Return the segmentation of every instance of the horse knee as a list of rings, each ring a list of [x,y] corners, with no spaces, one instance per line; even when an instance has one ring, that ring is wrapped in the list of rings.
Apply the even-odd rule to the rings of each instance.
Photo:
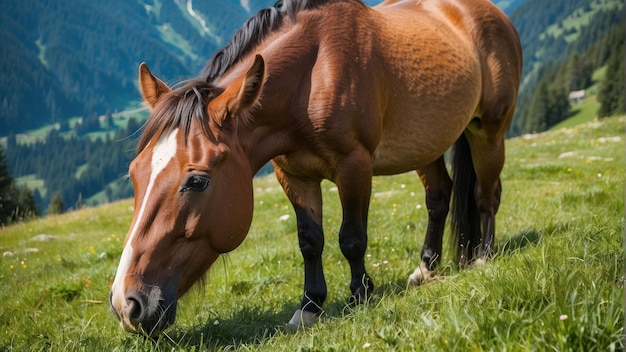
[[[344,233],[339,235],[339,242],[341,250],[345,258],[351,261],[362,260],[365,254],[367,243],[366,236],[350,235]]]
[[[299,235],[299,244],[303,258],[308,260],[313,259],[319,258],[321,257],[324,245],[324,240],[323,235],[307,233],[303,233]]]

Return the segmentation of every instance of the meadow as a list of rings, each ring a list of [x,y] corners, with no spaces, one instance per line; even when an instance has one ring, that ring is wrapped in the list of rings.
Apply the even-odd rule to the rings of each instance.
[[[624,263],[623,258],[624,200],[624,145],[626,117],[615,117],[534,135],[527,135],[507,140],[507,160],[502,177],[503,189],[502,203],[497,218],[496,255],[486,266],[461,270],[454,265],[450,249],[444,257],[436,281],[417,287],[407,287],[406,279],[418,264],[427,218],[423,187],[414,173],[374,178],[369,223],[369,246],[365,262],[377,287],[368,303],[355,307],[347,306],[349,270],[337,243],[341,212],[334,184],[323,182],[326,241],[324,261],[329,293],[321,319],[314,327],[293,331],[285,325],[300,302],[303,276],[302,261],[297,242],[295,216],[273,174],[255,180],[255,213],[251,231],[241,247],[222,257],[212,268],[206,281],[180,300],[176,324],[155,340],[123,331],[110,311],[107,298],[132,215],[132,200],[124,201],[45,218],[0,229],[0,350],[5,351],[339,351],[436,351],[461,350],[566,351],[623,350],[624,308]]]

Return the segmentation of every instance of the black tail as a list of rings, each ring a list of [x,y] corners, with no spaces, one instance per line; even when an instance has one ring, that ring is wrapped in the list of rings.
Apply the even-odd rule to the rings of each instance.
[[[452,235],[454,244],[457,248],[457,260],[460,265],[468,264],[472,261],[474,254],[474,250],[480,243],[482,238],[480,220],[480,216],[475,199],[475,192],[477,179],[473,163],[469,144],[465,134],[462,134],[456,142],[453,149],[452,163],[453,183],[452,215],[451,219]]]

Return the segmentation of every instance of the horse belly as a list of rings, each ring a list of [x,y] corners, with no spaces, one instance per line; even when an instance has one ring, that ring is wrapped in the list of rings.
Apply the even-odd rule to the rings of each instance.
[[[432,120],[421,126],[417,126],[419,121],[412,123],[404,123],[403,127],[385,128],[380,142],[373,155],[373,174],[378,175],[392,175],[419,169],[429,164],[445,153],[463,132],[466,125],[466,119],[459,119],[455,121],[442,121]]]

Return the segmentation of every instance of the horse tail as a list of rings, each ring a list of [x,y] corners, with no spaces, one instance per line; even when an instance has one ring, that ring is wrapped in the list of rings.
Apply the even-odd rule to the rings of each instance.
[[[454,144],[452,156],[453,192],[451,224],[453,245],[457,248],[457,262],[462,265],[470,263],[474,254],[472,248],[475,248],[480,242],[482,238],[481,232],[480,217],[475,199],[475,192],[477,181],[469,143],[464,133],[463,133]]]

